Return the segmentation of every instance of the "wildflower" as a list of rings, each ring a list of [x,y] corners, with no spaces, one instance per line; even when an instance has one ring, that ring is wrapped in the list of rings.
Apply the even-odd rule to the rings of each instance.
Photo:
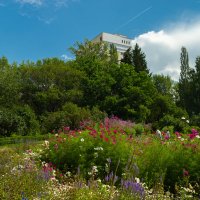
[[[69,177],[71,176],[71,172],[69,171],[65,173],[67,174],[66,175]]]
[[[45,148],[48,149],[49,149],[49,141],[45,140],[44,143]]]
[[[188,171],[184,169],[183,170],[183,176],[186,176],[184,177],[189,176],[189,171]]]
[[[82,139],[79,141],[84,142],[84,138],[80,138]]]
[[[158,131],[157,129],[156,134],[160,139],[162,139],[162,135],[159,129]]]
[[[109,140],[106,136],[105,141],[108,142],[109,142]]]
[[[133,180],[121,180],[121,185],[124,190],[131,192],[131,193],[136,195],[140,195],[141,198],[143,198],[145,194],[145,191],[142,185],[143,184],[138,183]]]
[[[94,150],[101,151],[103,151],[103,148],[101,147],[97,147],[95,148],[94,149]]]
[[[97,179],[97,182],[100,183],[101,183],[101,179]]]
[[[140,183],[140,179],[136,177],[135,178],[136,183]]]
[[[189,123],[189,120],[186,120],[187,123]]]
[[[181,117],[182,120],[185,120],[185,117]]]
[[[98,153],[96,151],[94,154],[95,159],[96,158],[98,157]]]
[[[93,172],[96,173],[98,172],[97,166],[93,166],[92,169]]]
[[[106,159],[109,164],[111,163],[111,158],[108,158]]]
[[[55,150],[58,150],[58,144],[55,144],[54,146]]]

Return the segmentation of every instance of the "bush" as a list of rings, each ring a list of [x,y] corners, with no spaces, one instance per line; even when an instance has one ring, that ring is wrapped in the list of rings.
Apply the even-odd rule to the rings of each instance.
[[[166,134],[167,130],[172,134],[173,132],[174,134],[174,126],[166,126],[162,128],[162,132],[163,130]]]
[[[186,121],[181,119],[182,118],[176,118],[173,116],[169,115],[165,115],[164,117],[159,120],[158,124],[160,129],[161,129],[166,126],[174,126],[174,131],[177,131],[182,132],[184,128],[188,127],[189,126],[187,122]]]
[[[78,107],[76,104],[70,103],[66,103],[63,107],[61,111],[53,112],[49,113],[41,118],[42,120],[42,132],[45,133],[51,132],[54,130],[56,131],[63,127],[68,126],[73,129],[78,129],[80,126],[80,122],[86,120],[86,119],[90,119],[91,115],[89,110],[87,109]]]
[[[142,134],[143,132],[144,134],[144,126],[141,124],[137,124],[133,126],[135,127],[134,128],[136,136],[138,136]]]
[[[33,112],[29,106],[19,107],[19,106],[12,109],[8,108],[0,108],[0,124],[1,124],[0,128],[0,132],[1,136],[6,136],[8,137],[12,135],[12,134],[21,135],[33,135],[39,132],[39,123],[36,119],[35,113]]]
[[[193,186],[199,182],[200,176],[199,177],[200,172],[200,168],[197,163],[200,161],[200,157],[198,156],[199,148],[199,139],[195,139],[191,140],[187,138],[183,138],[179,141],[178,139],[165,141],[160,142],[159,140],[150,138],[143,143],[140,144],[142,149],[142,153],[138,154],[136,158],[137,163],[140,170],[139,176],[143,179],[145,183],[147,183],[150,188],[155,187],[157,183],[163,185],[166,191],[169,191],[175,194],[176,192],[176,185],[183,186],[188,186],[189,181]]]
[[[121,133],[116,130],[108,129],[100,123],[100,128],[98,131],[90,127],[86,130],[82,132],[77,132],[71,131],[66,134],[63,133],[55,136],[51,139],[48,148],[44,151],[43,158],[41,158],[47,162],[51,162],[59,169],[65,173],[68,171],[72,172],[74,174],[78,174],[83,177],[87,179],[93,177],[97,178],[98,176],[102,181],[111,171],[114,173],[118,165],[117,176],[121,176],[124,170],[129,158],[131,154],[132,149],[130,144],[127,140],[127,136]]]

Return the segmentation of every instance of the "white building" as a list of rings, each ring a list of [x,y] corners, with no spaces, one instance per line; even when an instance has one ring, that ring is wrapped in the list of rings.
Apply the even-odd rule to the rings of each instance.
[[[114,44],[117,49],[118,55],[119,62],[123,57],[123,55],[126,50],[131,47],[131,42],[132,40],[128,38],[129,37],[123,35],[113,34],[103,32],[103,33],[100,34],[95,37],[92,41],[95,42],[105,42],[109,44]]]

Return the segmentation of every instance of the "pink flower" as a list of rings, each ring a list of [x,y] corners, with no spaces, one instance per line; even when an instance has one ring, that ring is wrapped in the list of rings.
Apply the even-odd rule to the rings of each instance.
[[[55,150],[58,150],[58,144],[55,144],[54,146]]]
[[[183,176],[189,176],[189,171],[188,171],[184,169],[183,170]]]

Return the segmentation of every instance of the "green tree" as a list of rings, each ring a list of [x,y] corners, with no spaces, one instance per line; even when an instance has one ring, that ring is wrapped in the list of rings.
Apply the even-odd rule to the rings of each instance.
[[[194,70],[189,67],[189,58],[187,50],[185,47],[182,47],[181,50],[180,61],[181,65],[180,69],[181,69],[179,81],[179,88],[180,106],[181,106],[186,109],[189,113],[192,113],[193,101],[193,96],[194,96],[192,92],[193,90],[193,86],[192,82],[195,72]]]
[[[56,58],[47,59],[39,61],[31,66],[24,65],[20,67],[20,71],[23,78],[22,98],[22,102],[31,106],[38,115],[42,115],[46,112],[54,112],[60,109],[66,102],[71,101],[75,103],[80,103],[82,98],[82,92],[80,91],[80,87],[81,81],[84,76],[83,73],[78,70],[71,68],[68,64],[63,61]]]
[[[148,73],[149,73],[149,69],[147,67],[147,63],[145,58],[146,58],[145,54],[144,54],[138,44],[136,43],[135,47],[133,48],[132,57],[132,62],[134,63],[132,63],[135,68],[135,71],[138,72],[144,71]]]
[[[16,104],[19,104],[19,102],[21,95],[20,91],[21,87],[21,78],[16,68],[12,68],[12,67],[8,62],[8,60],[4,57],[3,56],[0,60],[0,107],[1,105],[4,107],[12,107]]]
[[[121,61],[123,63],[125,63],[131,65],[133,65],[132,51],[131,47],[130,49],[129,47],[123,55],[123,57]]]
[[[162,74],[163,75],[157,74],[152,76],[153,82],[159,94],[163,95],[167,95],[171,97],[172,98],[174,98],[174,92],[175,92],[173,87],[174,85],[174,83],[170,77],[171,76],[166,76]]]
[[[118,64],[118,56],[117,49],[114,44],[110,44],[109,54],[110,58],[110,62],[113,64]]]
[[[147,67],[146,57],[144,53],[142,51],[138,44],[136,42],[136,44],[132,50],[132,48],[126,49],[128,50],[124,53],[123,58],[121,61],[123,63],[125,63],[133,66],[134,67],[136,72],[138,73],[143,71],[147,73],[149,73],[149,69]]]
[[[193,110],[193,113],[197,115],[200,114],[200,59],[199,55],[196,59],[195,68],[195,73],[193,77],[193,78],[192,82],[193,80],[192,86],[194,86],[190,89],[192,89],[193,98],[194,106],[192,112]]]

